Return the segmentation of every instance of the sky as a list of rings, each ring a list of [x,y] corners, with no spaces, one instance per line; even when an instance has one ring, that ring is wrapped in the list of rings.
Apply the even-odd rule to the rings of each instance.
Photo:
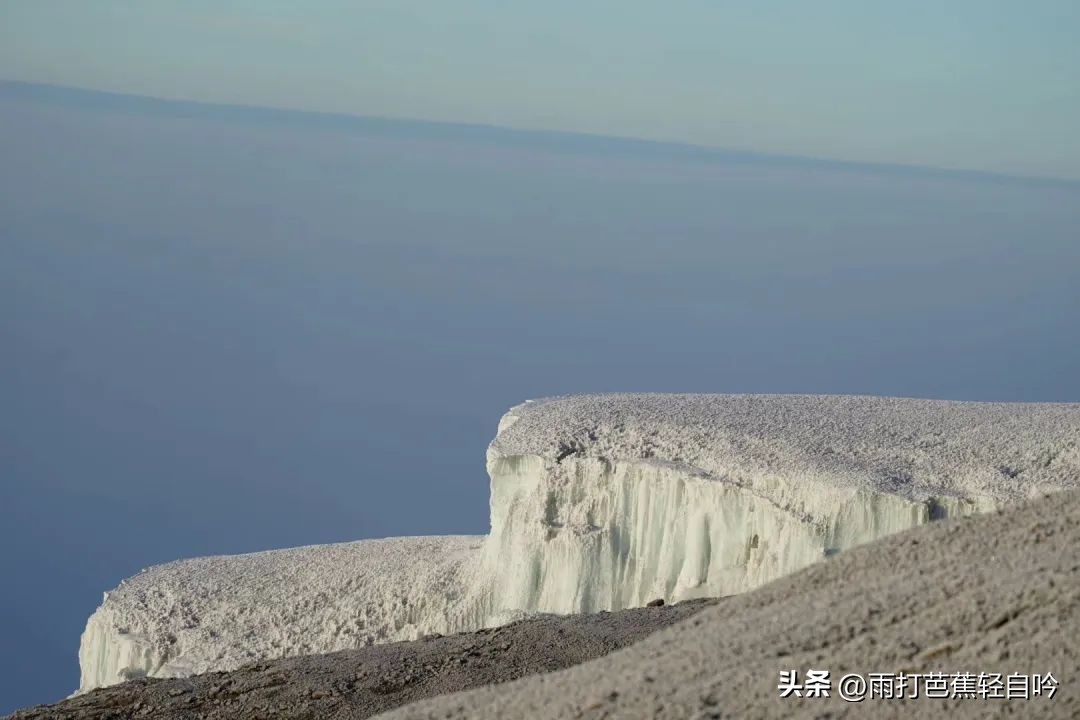
[[[914,0],[886,3],[852,0],[732,2],[717,1],[565,0],[530,4],[469,0],[453,3],[410,0],[256,0],[163,2],[159,0],[6,0],[0,4],[0,78],[65,85],[170,98],[658,139],[769,153],[967,169],[1080,179],[1080,4],[1072,0],[954,0]]]

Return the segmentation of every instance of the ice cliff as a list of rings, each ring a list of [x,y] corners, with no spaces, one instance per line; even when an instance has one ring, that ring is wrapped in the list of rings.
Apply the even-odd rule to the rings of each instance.
[[[670,600],[739,593],[844,549],[936,518],[989,510],[1011,501],[1080,485],[1080,405],[969,403],[887,398],[835,396],[601,395],[532,400],[507,412],[486,455],[491,485],[491,531],[484,537],[399,538],[181,561],[148,569],[111,591],[89,620],[80,647],[81,691],[143,675],[168,677],[231,668],[260,659],[333,650],[499,624],[529,612],[580,612],[636,606],[660,596]]]

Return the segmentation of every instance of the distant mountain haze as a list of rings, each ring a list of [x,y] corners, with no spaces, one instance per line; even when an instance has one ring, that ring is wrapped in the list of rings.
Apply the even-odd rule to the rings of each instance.
[[[969,0],[868,3],[852,0],[820,0],[812,3],[646,2],[642,0],[441,3],[418,0],[309,0],[301,4],[279,0],[187,0],[183,2],[8,0],[0,5],[0,78],[199,101],[644,138],[758,152],[1080,179],[1080,42],[1080,5],[1073,0]]]

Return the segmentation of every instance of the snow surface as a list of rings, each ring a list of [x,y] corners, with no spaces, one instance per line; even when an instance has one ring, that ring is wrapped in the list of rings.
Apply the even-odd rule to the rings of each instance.
[[[500,624],[530,612],[581,612],[637,606],[659,596],[670,601],[743,592],[852,546],[938,518],[989,510],[1008,502],[1080,485],[1080,405],[975,403],[845,396],[644,395],[573,396],[526,402],[505,414],[486,457],[491,483],[491,530],[489,536],[394,539],[183,561],[148,569],[110,593],[88,622],[80,653],[83,691],[138,675],[175,676],[232,668],[258,659],[319,652]]]
[[[80,647],[81,691],[141,676],[177,677],[217,670],[229,670],[257,660],[351,648],[381,642],[415,639],[426,632],[448,632],[449,626],[475,624],[475,619],[454,617],[454,608],[464,588],[462,570],[473,567],[483,539],[479,536],[436,536],[371,540],[238,555],[181,560],[145,570],[111,591],[88,621]]]
[[[669,463],[754,489],[779,501],[775,489],[768,487],[767,476],[833,487],[883,492],[911,499],[941,496],[1011,500],[1077,485],[1075,471],[1080,462],[1080,403],[985,403],[860,396],[615,394],[571,396],[529,401],[510,410],[502,420],[491,450],[501,456],[534,455],[555,461],[560,455]]]

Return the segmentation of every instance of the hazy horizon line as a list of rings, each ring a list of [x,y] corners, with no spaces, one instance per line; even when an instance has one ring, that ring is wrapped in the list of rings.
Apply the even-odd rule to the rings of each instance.
[[[370,134],[422,136],[428,139],[499,142],[540,149],[598,154],[626,152],[642,156],[677,158],[713,164],[719,162],[755,164],[779,167],[810,167],[819,169],[1041,185],[1080,189],[1080,179],[887,162],[854,161],[837,158],[781,154],[733,149],[674,141],[654,140],[624,136],[471,123],[378,116],[244,104],[213,102],[117,92],[81,87],[0,78],[0,98],[68,105],[90,110],[121,110],[168,116],[236,121],[258,121],[268,124],[313,126],[323,130],[362,131]]]

